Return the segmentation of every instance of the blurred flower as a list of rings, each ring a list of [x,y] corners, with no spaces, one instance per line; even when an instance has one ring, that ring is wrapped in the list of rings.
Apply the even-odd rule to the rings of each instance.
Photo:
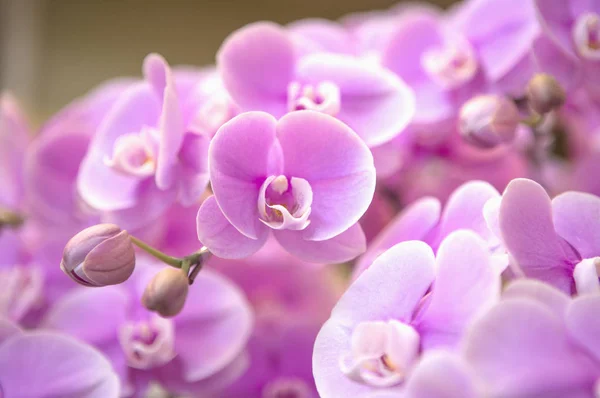
[[[518,109],[512,100],[501,96],[486,95],[484,96],[477,96],[467,102],[461,107],[459,125],[461,134],[469,143],[482,148],[492,148],[502,144],[510,143],[514,140],[517,128],[520,122],[521,117]]]
[[[375,186],[375,171],[371,154],[366,146],[349,127],[329,116],[313,111],[297,111],[283,117],[278,121],[271,115],[261,112],[251,112],[240,115],[224,125],[212,140],[209,153],[211,184],[214,195],[203,203],[198,214],[198,235],[202,243],[217,256],[225,258],[242,258],[254,253],[263,246],[271,231],[281,245],[289,252],[309,262],[340,262],[352,259],[364,250],[365,238],[357,222],[367,209],[372,199]]]
[[[481,394],[485,396],[506,397],[510,396],[527,398],[544,396],[553,397],[591,397],[597,395],[600,372],[600,347],[597,335],[600,325],[596,314],[600,311],[600,295],[587,295],[571,299],[562,292],[538,281],[530,280],[519,280],[508,286],[504,293],[502,301],[476,321],[465,339],[464,357],[469,363],[482,388]]]
[[[14,324],[0,318],[0,391],[3,397],[37,398],[72,397],[84,398],[105,397],[118,397],[120,392],[118,379],[109,362],[95,349],[66,335],[47,331],[22,331]]]
[[[237,363],[252,328],[252,319],[250,309],[242,294],[235,285],[210,270],[203,270],[197,277],[182,311],[173,319],[165,319],[143,307],[140,301],[146,286],[161,268],[151,260],[143,258],[138,264],[132,277],[125,284],[97,289],[80,288],[72,290],[55,303],[41,323],[43,327],[67,333],[98,348],[110,359],[122,382],[122,396],[143,395],[151,381],[158,382],[168,390],[176,391],[185,386],[208,379],[217,372],[228,370],[237,374],[244,369],[230,365]]]
[[[500,272],[507,264],[503,254],[501,242],[486,222],[486,203],[500,197],[499,193],[488,183],[481,181],[471,181],[461,186],[454,191],[446,203],[442,213],[442,205],[439,200],[431,197],[422,198],[407,207],[388,223],[387,227],[375,238],[365,253],[357,262],[352,276],[356,278],[372,264],[378,256],[398,243],[413,240],[419,240],[428,243],[434,250],[438,249],[442,241],[452,232],[461,229],[468,229],[478,234],[487,244],[489,250],[500,255],[493,258]]]
[[[284,397],[286,393],[296,397],[313,398],[318,397],[312,374],[312,353],[314,342],[320,327],[328,317],[341,291],[341,279],[336,273],[336,269],[303,262],[286,252],[271,237],[260,251],[243,260],[226,260],[213,257],[208,265],[227,276],[244,291],[253,308],[256,321],[246,349],[249,356],[249,365],[246,371],[229,386],[214,393],[214,397],[245,398]]]
[[[313,370],[320,397],[360,397],[372,392],[400,393],[405,380],[410,378],[413,367],[421,354],[435,348],[457,348],[463,333],[473,320],[496,302],[500,289],[500,277],[492,266],[489,250],[484,241],[473,232],[463,230],[451,233],[441,244],[436,256],[426,243],[415,241],[400,243],[384,253],[351,285],[333,310],[331,316],[319,333],[314,349]]]
[[[230,35],[223,44],[217,56],[217,66],[229,94],[242,111],[261,110],[279,118],[289,112],[299,110],[314,110],[336,117],[347,124],[370,146],[380,145],[398,135],[410,121],[414,113],[414,95],[408,87],[390,72],[376,65],[348,55],[319,52],[302,57],[290,33],[276,24],[261,22],[246,26]]]
[[[135,267],[135,252],[128,233],[113,224],[99,224],[81,231],[68,242],[65,248],[60,266],[64,273],[76,282],[86,286],[103,286],[124,283],[131,275]]]
[[[516,179],[509,184],[502,196],[498,212],[498,224],[502,239],[511,259],[511,267],[516,274],[542,280],[569,294],[595,292],[600,291],[600,283],[598,279],[597,258],[600,254],[600,239],[597,230],[600,212],[600,198],[590,194],[579,192],[566,192],[551,200],[544,188],[534,181],[525,179]]]
[[[538,57],[544,70],[554,75],[563,86],[573,89],[582,87],[597,96],[600,88],[600,76],[598,72],[598,62],[600,58],[600,7],[594,2],[580,2],[576,0],[554,0],[546,1],[534,0],[538,14],[547,34],[547,43],[543,43],[546,56],[542,58]]]
[[[108,213],[106,219],[131,229],[148,224],[166,211],[168,207],[177,201],[190,206],[198,200],[208,183],[206,156],[209,138],[200,132],[189,131],[188,127],[195,114],[181,99],[192,88],[178,87],[176,79],[166,61],[158,55],[150,54],[144,61],[145,81],[134,84],[121,94],[102,122],[81,165],[77,179],[78,190],[84,201],[96,210]]]

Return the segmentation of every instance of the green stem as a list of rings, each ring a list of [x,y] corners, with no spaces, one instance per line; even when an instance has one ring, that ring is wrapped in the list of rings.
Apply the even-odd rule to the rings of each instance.
[[[192,263],[188,257],[187,257],[183,259],[181,267],[182,270],[186,276],[189,275],[189,271],[192,264]]]
[[[533,113],[528,117],[526,118],[521,120],[521,123],[533,128],[537,127],[543,122],[544,118],[543,116],[535,113]]]
[[[188,279],[191,286],[193,284],[196,277],[212,254],[205,246],[201,249],[190,257],[194,256],[195,260],[193,264],[196,264],[194,268],[189,275]]]
[[[151,255],[167,264],[176,268],[181,268],[183,260],[179,258],[169,256],[162,252],[150,246],[144,242],[135,237],[130,235],[132,242],[137,246]]]

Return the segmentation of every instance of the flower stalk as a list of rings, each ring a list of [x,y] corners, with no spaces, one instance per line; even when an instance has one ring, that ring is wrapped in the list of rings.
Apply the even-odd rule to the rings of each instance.
[[[170,256],[151,246],[139,239],[131,235],[131,241],[137,246],[146,252],[170,266],[181,269],[188,277],[190,286],[193,283],[196,277],[212,253],[205,247],[203,247],[198,251],[182,258]]]

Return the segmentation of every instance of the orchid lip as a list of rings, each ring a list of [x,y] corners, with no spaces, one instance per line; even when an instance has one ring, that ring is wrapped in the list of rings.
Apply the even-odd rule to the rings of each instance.
[[[263,389],[261,396],[263,398],[278,398],[282,397],[305,398],[309,398],[313,396],[313,394],[305,381],[301,379],[292,377],[280,377],[268,383]]]
[[[259,190],[258,207],[261,222],[274,229],[301,230],[305,229],[310,223],[309,217],[311,213],[311,207],[313,194],[309,182],[301,178],[294,177],[289,178],[283,175],[267,177]]]
[[[315,85],[309,84],[302,84],[298,82],[292,82],[288,87],[288,111],[305,110],[312,110],[335,116],[339,113],[341,105],[341,96],[339,87],[334,83],[326,81]]]
[[[159,366],[170,362],[176,355],[173,345],[174,343],[174,325],[172,321],[158,316],[153,315],[148,320],[136,322],[129,322],[122,326],[119,332],[119,340],[128,360],[129,366],[139,369],[147,369]]]
[[[453,89],[471,80],[477,71],[478,67],[478,63],[472,46],[463,38],[456,38],[447,43],[442,47],[429,50],[423,56],[421,60],[423,67],[432,79],[446,89]]]
[[[407,371],[418,355],[419,349],[419,335],[411,326],[395,320],[386,321],[362,322],[353,329],[351,340],[351,352],[342,356],[339,363],[340,369],[348,378],[357,382],[375,387],[390,387],[398,385],[404,381]]]
[[[574,25],[572,34],[576,49],[582,57],[593,60],[600,60],[600,16],[595,13],[589,12],[581,15],[576,21]]]
[[[155,151],[156,153],[155,133],[148,129],[144,129],[139,133],[132,133],[121,136],[115,141],[112,156],[105,156],[104,160],[104,164],[122,174],[141,178],[153,176],[156,168]]]

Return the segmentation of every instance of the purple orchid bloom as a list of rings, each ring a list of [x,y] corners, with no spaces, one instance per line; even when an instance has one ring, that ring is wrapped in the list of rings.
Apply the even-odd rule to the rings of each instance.
[[[28,332],[20,330],[18,326],[0,317],[0,397],[37,398],[73,397],[84,398],[103,398],[119,396],[119,381],[109,361],[97,350],[66,335],[47,331],[36,331]]]
[[[183,103],[186,96],[178,86],[166,61],[158,55],[150,54],[144,62],[145,81],[135,84],[121,95],[103,120],[91,142],[89,150],[81,165],[77,180],[78,190],[84,201],[92,207],[105,213],[104,221],[118,224],[125,228],[132,229],[147,224],[165,211],[169,206],[178,201],[186,205],[194,204],[207,186],[208,178],[206,159],[209,138],[199,132],[192,131],[188,128],[196,113]]]
[[[558,398],[566,397],[597,398],[600,384],[600,347],[598,337],[600,326],[597,315],[600,310],[600,294],[586,295],[572,299],[564,293],[544,283],[534,280],[517,280],[507,287],[501,301],[474,323],[465,337],[463,354],[483,389],[478,396],[510,398],[535,398],[539,397]]]
[[[336,117],[347,124],[371,147],[389,141],[401,132],[411,120],[415,110],[413,92],[392,73],[372,63],[344,54],[319,52],[302,57],[302,49],[295,45],[293,34],[273,23],[261,22],[249,25],[235,32],[226,39],[217,56],[217,66],[227,89],[235,103],[244,111],[258,110],[268,112],[278,119],[289,112],[299,110],[314,110]]]
[[[500,2],[496,0],[464,0],[450,12],[450,23],[451,29],[460,31],[469,42],[477,54],[478,61],[492,90],[515,96],[523,95],[527,82],[538,69],[535,56],[537,43],[542,35],[542,28],[538,20],[535,9],[534,0],[513,0]]]
[[[417,6],[405,9],[398,15],[395,30],[390,36],[381,53],[381,63],[399,76],[414,89],[417,96],[417,113],[413,122],[429,124],[449,119],[456,115],[461,104],[474,95],[492,89],[517,95],[523,93],[527,82],[535,71],[531,50],[534,41],[540,34],[541,30],[537,21],[532,0],[518,1],[513,5],[490,0],[472,0],[463,2],[451,12],[444,13],[431,7]]]
[[[381,63],[399,76],[415,90],[417,112],[412,122],[422,124],[436,123],[453,117],[458,111],[460,104],[475,94],[483,85],[483,80],[475,49],[465,36],[456,31],[450,32],[441,12],[432,8],[417,7],[414,11],[406,11],[399,17],[396,30],[391,34],[381,55]]]
[[[373,197],[375,186],[375,170],[370,150],[349,127],[332,117],[319,112],[305,110],[287,114],[278,121],[272,116],[263,112],[250,112],[239,115],[221,127],[211,142],[209,152],[211,184],[214,195],[203,203],[198,213],[198,236],[201,242],[218,257],[237,258],[247,257],[262,247],[272,231],[276,239],[287,251],[304,260],[312,262],[340,262],[350,260],[364,251],[366,245],[364,235],[358,221],[367,209]]]
[[[583,86],[597,95],[600,84],[600,75],[598,71],[600,63],[600,5],[594,1],[566,0],[535,0],[537,11],[548,37],[547,41],[542,43],[545,57],[541,59],[542,67],[546,68],[568,87],[576,87]]]
[[[511,258],[511,266],[516,275],[525,276],[542,280],[569,294],[576,292],[583,293],[599,292],[598,267],[600,252],[600,235],[596,228],[600,220],[600,198],[590,194],[579,192],[566,192],[551,200],[544,188],[534,181],[526,179],[516,179],[509,184],[502,196],[497,215],[500,233],[505,247]]]
[[[60,230],[65,232],[65,236],[72,235],[85,227],[98,222],[99,218],[82,201],[77,192],[76,181],[78,172],[91,140],[101,123],[120,96],[137,82],[132,79],[115,79],[106,82],[91,91],[85,96],[74,101],[44,124],[25,155],[25,186],[28,211],[37,223],[53,228],[56,234],[56,226],[60,225]],[[63,156],[66,152],[70,156]]]
[[[401,393],[404,383],[421,354],[435,348],[456,349],[465,330],[474,319],[496,302],[500,289],[500,277],[492,267],[490,253],[485,242],[473,232],[462,230],[451,233],[441,244],[436,257],[426,242],[412,241],[400,243],[384,253],[351,285],[333,310],[331,317],[322,328],[316,340],[313,358],[313,370],[320,397],[361,397],[374,392]]]
[[[214,257],[209,261],[208,266],[217,270],[235,282],[245,293],[253,307],[256,321],[252,334],[247,346],[250,362],[247,371],[229,386],[215,395],[216,397],[245,398],[275,398],[283,396],[291,396],[299,398],[318,398],[312,374],[312,351],[315,339],[320,328],[327,319],[341,292],[342,282],[333,268],[303,262],[283,250],[274,239],[270,239],[260,251],[243,260],[226,260]]]
[[[183,311],[175,318],[167,319],[149,311],[142,306],[140,299],[147,284],[159,269],[152,260],[144,259],[138,262],[134,274],[125,284],[98,289],[78,288],[69,292],[54,304],[41,323],[42,327],[64,332],[80,339],[98,348],[110,359],[121,380],[123,396],[142,396],[150,381],[157,381],[167,389],[176,392],[184,392],[216,373],[231,368],[243,349],[252,330],[252,314],[248,304],[242,294],[233,284],[214,272],[205,270],[199,275],[190,291]],[[243,370],[233,366],[232,371],[239,372]]]
[[[218,72],[214,66],[199,69],[200,78],[196,78],[194,86],[189,93],[185,102],[187,108],[193,111],[194,115],[189,123],[189,129],[212,138],[218,129],[226,122],[239,113],[239,109],[233,102],[229,94],[225,88]],[[174,73],[176,82],[182,80],[181,76],[182,70],[175,70]]]
[[[355,279],[369,267],[379,255],[398,243],[411,240],[418,240],[426,242],[436,251],[441,243],[451,232],[461,229],[467,229],[476,233],[487,242],[488,247],[491,251],[500,252],[501,244],[497,237],[486,223],[484,208],[487,202],[500,196],[497,190],[488,183],[481,181],[472,181],[464,184],[455,190],[448,200],[443,210],[440,201],[432,197],[426,197],[418,200],[400,212],[374,240],[365,253],[356,264],[353,275]],[[499,271],[503,268],[498,263]]]

